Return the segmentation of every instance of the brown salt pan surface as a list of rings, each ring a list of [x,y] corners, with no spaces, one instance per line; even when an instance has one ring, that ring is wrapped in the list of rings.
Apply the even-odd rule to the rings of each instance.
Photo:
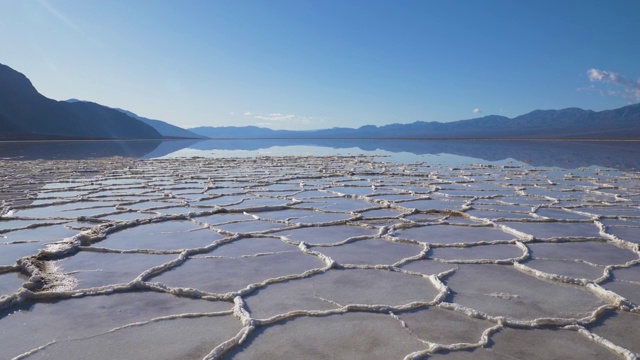
[[[536,259],[561,260],[583,260],[591,263],[600,265],[617,264],[623,264],[638,259],[638,254],[631,250],[618,247],[612,244],[604,242],[575,242],[553,243],[532,243],[527,245],[531,252],[532,257]]]
[[[503,316],[519,320],[532,320],[538,318],[583,318],[606,303],[583,287],[542,280],[519,271],[509,265],[458,265],[459,269],[445,280],[446,285],[452,290],[453,294],[451,301],[466,307],[479,310],[493,316]]]
[[[558,222],[526,222],[522,223],[508,222],[504,222],[503,225],[531,235],[537,238],[556,238],[560,237],[583,238],[596,238],[600,236],[598,227],[592,223],[572,223],[569,227],[566,223]]]
[[[451,358],[462,359],[637,358],[640,302],[640,195],[640,174],[606,169],[538,169],[522,165],[504,166],[467,165],[456,169],[432,164],[395,164],[364,156],[326,157],[269,157],[214,159],[207,158],[139,160],[116,158],[82,161],[0,161],[0,350],[9,359],[74,358],[323,359],[330,358],[395,359]]]
[[[229,356],[230,359],[330,359],[336,358],[354,359],[398,359],[409,353],[424,348],[425,344],[409,333],[402,327],[401,323],[388,314],[352,313],[320,317],[307,317],[295,318],[278,325],[259,329],[255,337]]]
[[[630,268],[620,268],[612,270],[612,278],[608,281],[602,284],[603,288],[610,290],[634,303],[637,306],[640,302],[640,265],[636,265]]]
[[[407,329],[424,341],[447,345],[458,343],[476,343],[480,341],[483,332],[489,328],[496,325],[488,321],[472,318],[456,312],[442,309],[435,307],[430,307],[398,314],[398,316],[406,325]]]
[[[58,241],[73,235],[78,232],[60,225],[53,225],[51,226],[45,226],[32,229],[19,230],[6,233],[4,237],[0,237],[0,266],[5,265],[13,265],[18,258],[35,254],[40,249],[44,248],[47,243]]]
[[[373,238],[369,238],[338,246],[317,248],[313,249],[330,257],[341,264],[376,265],[380,264],[385,265],[391,265],[403,259],[417,255],[423,250],[420,246],[391,242],[380,239]]]
[[[605,275],[604,272],[604,267],[595,266],[582,262],[567,260],[546,260],[532,259],[522,263],[533,269],[541,271],[546,273],[555,274],[577,279],[587,279],[595,282],[596,280]]]
[[[212,348],[232,337],[240,330],[240,325],[237,320],[230,315],[218,316],[206,316],[202,315],[195,318],[180,318],[153,322],[146,324],[121,329],[98,336],[54,343],[29,357],[35,359],[146,359],[192,359],[205,358]],[[144,352],[139,348],[144,346]]]
[[[21,287],[25,280],[24,276],[20,276],[20,273],[14,272],[9,272],[7,273],[0,274],[0,296],[9,295],[13,293]]]
[[[621,359],[621,357],[591,342],[587,338],[575,331],[567,330],[520,330],[506,329],[495,334],[492,338],[501,341],[486,349],[478,349],[472,352],[466,351],[453,352],[429,356],[429,359],[436,359],[441,360],[446,359],[463,360],[480,359],[484,360],[495,359],[503,360],[524,359],[534,359],[538,360],[549,359]]]
[[[145,249],[168,250],[195,248],[203,247],[223,237],[217,233],[210,231],[199,226],[189,221],[175,221],[171,222],[152,223],[145,225],[129,228],[108,235],[106,240],[101,241],[98,246],[116,249],[130,250],[133,249]]]
[[[640,322],[640,314],[627,312],[610,312],[588,329],[592,332],[627,349],[636,353],[640,353],[640,342],[637,341],[640,339],[640,328],[637,323]]]
[[[174,260],[178,256],[174,255],[164,255],[136,253],[104,253],[84,251],[80,251],[78,254],[59,260],[49,262],[48,266],[54,268],[60,268],[57,270],[77,279],[79,288],[87,288],[105,286],[112,284],[127,283],[133,280],[139,275],[149,268],[155,266]]]
[[[292,274],[301,274],[311,269],[324,267],[324,263],[315,257],[305,255],[299,251],[292,253],[279,253],[261,256],[237,258],[198,258],[190,259],[180,266],[170,271],[166,272],[150,280],[176,287],[188,287],[214,293],[224,293],[238,291],[253,283],[259,283],[272,278],[276,278]]]
[[[262,289],[247,298],[247,306],[252,315],[258,318],[267,318],[295,310],[321,310],[329,308],[337,308],[352,304],[381,305],[399,306],[416,302],[430,302],[439,294],[429,280],[420,276],[408,276],[400,272],[374,269],[348,269],[346,270],[332,270],[306,278],[273,284]]]
[[[278,252],[290,252],[294,253],[299,251],[296,246],[288,244],[276,238],[259,238],[248,238],[228,243],[223,246],[216,247],[212,252],[200,256],[223,257],[239,257],[251,255],[268,254]]]
[[[515,245],[504,245],[496,244],[494,245],[488,245],[460,247],[432,248],[432,251],[429,255],[430,258],[452,261],[459,260],[466,260],[487,259],[494,260],[518,258],[523,256],[523,250]]]
[[[432,226],[418,227],[396,230],[393,236],[400,238],[413,240],[435,244],[473,243],[478,242],[500,240],[509,240],[517,238],[512,235],[499,230],[495,228],[485,227],[451,226],[453,225],[434,225]]]
[[[344,242],[346,240],[355,237],[370,236],[375,235],[378,231],[377,229],[360,227],[361,226],[332,226],[330,227],[308,227],[276,232],[272,235],[283,236],[295,242],[299,242],[303,241],[310,245],[333,244]]]
[[[289,223],[298,224],[296,223],[305,224],[322,224],[330,222],[340,221],[349,219],[353,217],[351,214],[339,213],[330,213],[308,210],[290,210],[286,210],[262,212],[252,212],[251,214],[261,219],[264,219],[276,221],[286,221]]]
[[[12,314],[1,320],[4,324],[1,329],[2,341],[13,346],[3,348],[3,356],[11,358],[33,348],[34,342],[45,344],[55,341],[63,347],[74,348],[77,340],[84,339],[101,338],[113,330],[129,324],[139,323],[173,315],[193,313],[207,313],[226,312],[230,315],[233,304],[226,302],[215,302],[176,297],[172,295],[152,292],[134,292],[128,293],[66,299],[50,302],[41,302],[20,308]],[[134,331],[131,341],[143,341]],[[227,320],[227,325],[239,330],[239,326]],[[70,358],[81,358],[80,353]],[[207,331],[216,332],[215,327]],[[136,347],[131,347],[130,351],[136,351]],[[94,349],[98,357],[101,352]],[[69,358],[61,354],[59,358]],[[112,353],[102,354],[108,356]],[[189,326],[186,322],[184,326]]]

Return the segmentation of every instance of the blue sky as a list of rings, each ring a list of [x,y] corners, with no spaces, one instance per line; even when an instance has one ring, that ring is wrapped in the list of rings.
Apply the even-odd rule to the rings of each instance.
[[[206,126],[255,125],[281,129],[312,129],[338,126],[357,127],[367,124],[407,123],[419,120],[443,122],[494,114],[512,117],[537,109],[581,108],[599,110],[615,108],[640,101],[640,49],[638,35],[640,20],[640,1],[547,0],[357,1],[350,0],[286,1],[39,0],[0,0],[0,61],[27,75],[42,95],[59,100],[78,98],[128,110],[183,127]]]

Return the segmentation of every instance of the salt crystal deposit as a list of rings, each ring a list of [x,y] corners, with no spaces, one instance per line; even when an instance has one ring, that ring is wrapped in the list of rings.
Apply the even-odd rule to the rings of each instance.
[[[127,359],[328,359],[492,359],[605,358],[638,359],[640,346],[640,173],[589,168],[567,171],[518,165],[472,165],[455,168],[422,163],[398,164],[366,156],[278,157],[134,160],[122,158],[56,161],[1,161],[0,175],[0,352],[2,359]]]

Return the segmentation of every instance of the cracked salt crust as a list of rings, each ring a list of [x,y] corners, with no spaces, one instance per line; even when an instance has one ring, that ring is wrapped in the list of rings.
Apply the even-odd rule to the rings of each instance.
[[[378,359],[457,358],[639,358],[634,329],[640,328],[640,247],[640,174],[603,169],[579,169],[573,173],[522,166],[446,168],[438,165],[382,163],[366,156],[274,157],[214,159],[203,158],[141,161],[119,158],[85,161],[48,161],[2,162],[0,168],[0,290],[0,348],[10,359],[143,357],[156,359],[331,358]]]

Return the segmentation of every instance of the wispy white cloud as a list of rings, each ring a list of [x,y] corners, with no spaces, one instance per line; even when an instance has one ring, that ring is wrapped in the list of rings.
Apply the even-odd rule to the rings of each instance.
[[[312,119],[311,117],[297,116],[292,114],[273,113],[266,115],[255,115],[254,118],[256,119],[263,120],[268,123],[279,122],[300,123],[307,124],[311,123]]]
[[[253,118],[269,121],[289,121],[295,118],[295,116],[293,115],[287,115],[279,113],[271,113],[273,114],[263,115],[257,115]]]
[[[599,91],[601,95],[608,95],[621,96],[629,101],[640,102],[640,79],[636,80],[637,81],[630,80],[614,72],[613,72],[592,68],[587,71],[588,79],[595,84],[596,82],[612,84],[623,89],[620,91],[609,89],[606,92],[601,89],[598,89],[593,85],[580,90],[595,90]]]
[[[247,116],[251,116],[252,114],[253,113],[246,111],[248,112],[246,112],[242,115]]]
[[[482,110],[478,108],[474,108],[473,111],[474,114],[481,114],[482,112]]]

